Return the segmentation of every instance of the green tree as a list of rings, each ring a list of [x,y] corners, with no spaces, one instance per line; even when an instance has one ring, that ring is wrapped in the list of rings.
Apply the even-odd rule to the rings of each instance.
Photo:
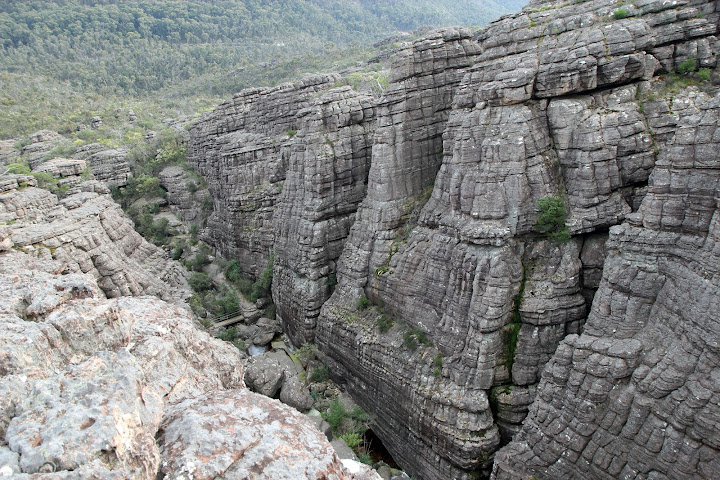
[[[540,199],[538,202],[538,208],[539,212],[536,224],[536,228],[539,232],[543,233],[554,242],[558,244],[566,242],[570,237],[570,233],[566,223],[565,205],[563,199],[558,196],[553,196]]]

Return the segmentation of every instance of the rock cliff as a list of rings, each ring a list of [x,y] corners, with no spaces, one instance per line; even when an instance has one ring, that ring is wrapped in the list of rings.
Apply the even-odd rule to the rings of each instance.
[[[359,204],[365,198],[374,129],[375,103],[373,98],[356,92],[349,87],[341,87],[322,95],[312,106],[298,113],[299,129],[292,142],[285,182],[274,217],[274,266],[273,295],[279,317],[285,320],[286,329],[297,346],[313,339],[313,333],[320,308],[329,297],[336,282],[336,261],[342,251]]]
[[[717,250],[718,90],[716,86],[718,10],[715,2],[642,0],[622,4],[601,0],[573,3],[533,2],[522,13],[506,16],[472,37],[465,29],[444,29],[406,46],[394,59],[390,84],[377,104],[345,89],[310,98],[306,83],[269,90],[244,92],[196,124],[191,137],[193,162],[206,178],[216,207],[207,234],[224,253],[238,257],[247,271],[258,273],[272,250],[275,254],[273,296],[287,332],[296,343],[315,341],[335,380],[344,384],[358,403],[375,416],[375,429],[398,463],[421,479],[470,478],[490,476],[496,450],[516,437],[496,458],[496,478],[712,478],[717,476],[716,388]],[[554,241],[539,224],[546,199],[560,201],[566,211]],[[294,105],[281,120],[279,100]]]
[[[267,265],[274,241],[273,218],[288,168],[292,139],[298,129],[297,112],[310,106],[316,93],[329,88],[339,77],[335,75],[320,75],[295,83],[272,88],[244,90],[192,125],[187,149],[188,161],[206,180],[213,202],[213,211],[207,223],[208,227],[204,232],[205,240],[227,258],[237,258],[244,273],[257,276]]]

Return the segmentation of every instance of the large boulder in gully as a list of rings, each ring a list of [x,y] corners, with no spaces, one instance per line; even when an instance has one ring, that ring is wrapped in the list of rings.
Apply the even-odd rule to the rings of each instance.
[[[302,367],[293,361],[284,350],[277,350],[253,357],[247,362],[246,373],[246,381],[249,388],[254,391],[268,397],[279,398],[282,402],[295,408],[300,411],[307,411],[312,407],[313,401],[308,388],[300,379],[299,375],[302,371]]]

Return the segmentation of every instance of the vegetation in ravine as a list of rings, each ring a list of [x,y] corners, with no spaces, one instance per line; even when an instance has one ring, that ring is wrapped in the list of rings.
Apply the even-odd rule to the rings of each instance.
[[[93,116],[120,108],[149,111],[157,122],[167,117],[176,118],[202,111],[231,94],[250,86],[273,85],[311,73],[347,68],[378,54],[372,43],[400,31],[411,31],[423,26],[456,25],[481,25],[508,11],[518,10],[524,1],[501,2],[470,0],[461,7],[450,0],[403,0],[388,2],[369,0],[249,0],[7,0],[0,3],[0,139],[16,137],[45,127],[66,134]]]

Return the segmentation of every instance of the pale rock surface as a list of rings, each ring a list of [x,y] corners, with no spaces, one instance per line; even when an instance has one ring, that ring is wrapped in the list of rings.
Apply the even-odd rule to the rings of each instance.
[[[20,150],[16,148],[16,144],[18,143],[18,139],[10,139],[8,140],[0,140],[0,165],[7,165],[12,163],[16,163],[19,158],[21,154]]]
[[[85,159],[91,170],[94,177],[110,186],[121,187],[127,185],[127,179],[131,176],[131,172],[127,157],[127,151],[120,149],[113,149],[109,150],[105,149],[92,154]]]
[[[64,139],[59,133],[47,130],[42,130],[31,134],[27,139],[23,139],[26,144],[22,147],[21,154],[25,157],[32,170],[43,162],[52,149],[56,147]]]
[[[159,248],[146,242],[134,229],[131,221],[108,195],[95,193],[105,193],[108,189],[93,182],[76,187],[79,191],[58,201],[57,197],[46,190],[32,187],[22,188],[18,186],[0,197],[0,217],[11,223],[12,236],[15,247],[48,258],[52,258],[64,262],[67,270],[73,272],[92,273],[107,296],[152,294],[168,300],[180,301],[191,295],[181,266],[167,258],[167,254]]]
[[[212,479],[220,476],[227,479],[266,479],[293,480],[306,478],[336,480],[349,478],[326,438],[300,413],[291,411],[277,401],[245,390],[228,390],[186,400],[167,409],[163,422],[162,453],[163,459],[161,471],[172,478]],[[293,452],[294,457],[288,458],[288,452]]]
[[[58,186],[66,186],[71,187],[83,182],[82,175],[85,173],[87,165],[85,160],[61,158],[55,158],[42,163],[33,169],[33,173],[46,173],[51,175],[58,180]]]
[[[160,471],[174,479],[186,472],[197,478],[212,478],[221,473],[227,478],[303,478],[354,479],[369,478],[346,470],[321,432],[315,428],[312,421],[279,402],[251,393],[244,388],[241,355],[237,348],[196,329],[189,312],[152,297],[125,297],[107,300],[92,275],[68,273],[60,261],[12,250],[0,252],[0,434],[0,475],[21,479],[40,478],[69,479],[155,479]],[[13,231],[3,226],[0,239]]]

